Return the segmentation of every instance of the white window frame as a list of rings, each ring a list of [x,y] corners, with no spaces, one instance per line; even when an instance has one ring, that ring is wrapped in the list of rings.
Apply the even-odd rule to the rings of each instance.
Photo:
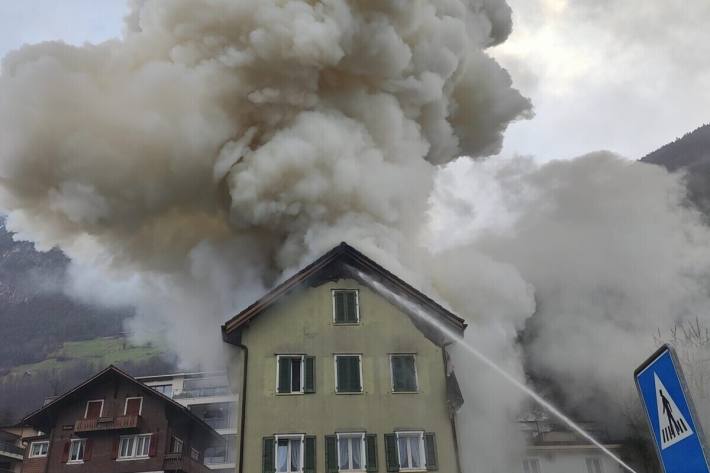
[[[419,386],[418,373],[417,366],[416,353],[391,353],[389,356],[390,367],[391,383],[391,392],[395,394],[411,394],[419,392]],[[395,356],[410,356],[414,358],[414,366],[415,384],[416,386],[414,391],[395,391],[395,382],[393,364],[391,359]]]
[[[366,453],[365,432],[350,432],[348,433],[336,433],[337,441],[337,451],[338,471],[341,472],[356,473],[366,472],[367,465],[366,464]],[[341,455],[340,444],[341,438],[350,440],[351,441],[359,438],[361,443],[361,461],[362,469],[345,469],[347,470],[340,469],[341,461]],[[351,467],[353,465],[352,456],[352,448],[348,447],[349,456],[348,460]]]
[[[120,436],[119,442],[118,453],[116,461],[120,461],[141,460],[149,458],[150,454],[150,447],[152,440],[152,434],[138,434],[132,435]],[[138,447],[138,439],[142,437],[147,439],[147,443],[145,443],[147,451],[145,455],[136,455]],[[133,443],[130,454],[125,456],[122,455],[122,443],[126,440],[133,439]]]
[[[184,443],[183,440],[178,437],[174,435],[172,435],[170,440],[169,449],[172,450],[167,453],[171,453],[178,454],[183,452]],[[173,441],[177,447],[178,444],[179,446],[179,451],[173,451],[172,447]]]
[[[83,464],[86,451],[86,439],[79,439],[75,438],[70,440],[70,444],[69,455],[67,462],[67,464]],[[77,448],[81,448],[81,458],[73,459],[72,458],[73,453],[75,444],[82,444],[83,448],[79,447]],[[79,451],[76,451],[77,455],[78,455]]]
[[[522,463],[522,473],[541,473],[541,463],[539,458],[533,457],[526,457]]]
[[[334,355],[334,364],[335,386],[335,390],[336,394],[352,395],[353,394],[360,394],[364,393],[363,365],[362,354],[352,353],[339,353]],[[337,361],[338,357],[354,357],[358,357],[359,361],[360,391],[338,391],[338,365]]]
[[[85,411],[84,419],[86,419],[88,415],[88,411],[89,405],[90,403],[101,402],[101,406],[100,410],[99,417],[103,417],[104,399],[96,399],[94,400],[88,400],[86,404]]]
[[[334,325],[342,325],[346,326],[351,325],[359,325],[361,321],[360,317],[359,306],[359,290],[357,289],[339,288],[341,289],[331,289],[332,309],[332,320]],[[357,322],[336,322],[336,315],[335,294],[338,292],[355,292],[356,321]]]
[[[193,460],[198,461],[199,461],[200,453],[197,449],[191,447],[190,456]]]
[[[127,397],[125,400],[124,405],[124,409],[123,416],[127,415],[127,408],[128,402],[129,400],[140,399],[139,411],[138,415],[142,415],[143,396],[136,396],[134,397]]]
[[[602,463],[601,458],[597,457],[588,457],[585,459],[585,463],[587,468],[588,473],[603,473]],[[596,464],[597,469],[593,471],[591,467],[590,468],[591,464]]]
[[[420,452],[420,459],[421,467],[400,467],[400,472],[412,472],[427,471],[426,466],[426,454],[424,438],[424,431],[397,431],[396,433],[397,456],[398,462],[400,457],[399,444],[400,435],[401,436],[410,438],[418,435]],[[408,462],[411,466],[412,460],[411,451],[408,447]]]
[[[276,394],[281,395],[293,395],[304,394],[305,374],[305,354],[277,354],[276,369],[276,379],[275,390]],[[300,391],[293,391],[291,385],[289,392],[282,392],[284,393],[278,391],[279,385],[280,365],[281,367],[280,360],[282,358],[288,358],[295,359],[300,358],[301,363],[300,376]]]
[[[167,397],[172,398],[173,397],[174,387],[172,383],[162,383],[164,384],[159,384],[149,385],[150,388],[163,395]],[[156,388],[164,388],[166,387],[170,387],[171,394],[169,395],[165,393],[162,389],[160,390]]]
[[[49,444],[48,440],[43,441],[37,441],[31,442],[29,452],[28,458],[34,458],[47,457]],[[34,454],[33,451],[35,445],[44,445],[44,453],[42,453],[42,447],[40,447],[40,454]]]
[[[274,469],[275,473],[303,473],[305,454],[305,434],[276,434],[274,437]],[[280,439],[289,440],[298,440],[301,442],[300,455],[300,469],[295,472],[291,472],[291,446],[289,442],[287,460],[287,472],[279,472],[278,467],[278,443]]]

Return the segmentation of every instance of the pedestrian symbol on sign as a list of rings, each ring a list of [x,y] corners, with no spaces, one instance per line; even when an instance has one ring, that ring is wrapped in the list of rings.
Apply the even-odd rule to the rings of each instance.
[[[693,432],[689,425],[656,373],[654,373],[656,396],[658,413],[659,429],[661,436],[661,449],[663,450],[677,443],[686,438],[691,436]]]

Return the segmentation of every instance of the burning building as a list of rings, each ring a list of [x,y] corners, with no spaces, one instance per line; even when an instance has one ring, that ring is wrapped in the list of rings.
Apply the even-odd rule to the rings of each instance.
[[[455,415],[462,402],[461,395],[446,347],[451,340],[411,312],[407,306],[397,305],[378,289],[381,283],[416,305],[425,307],[461,336],[466,326],[464,321],[347,244],[342,243],[276,287],[222,326],[225,341],[241,349],[230,371],[243,385],[240,471],[288,472],[293,471],[427,471],[460,472]],[[369,284],[369,278],[375,278],[380,284]]]

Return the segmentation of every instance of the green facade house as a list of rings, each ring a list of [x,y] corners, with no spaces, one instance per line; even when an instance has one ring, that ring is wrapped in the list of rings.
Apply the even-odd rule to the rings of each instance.
[[[442,324],[461,336],[466,327],[464,321],[345,243],[341,243],[225,323],[222,328],[224,341],[234,346],[235,355],[229,369],[231,379],[238,379],[242,393],[239,469],[240,473],[439,471],[445,473],[460,473],[454,415],[463,402],[446,350],[452,342],[435,325]],[[432,318],[420,317],[421,313],[431,314]]]

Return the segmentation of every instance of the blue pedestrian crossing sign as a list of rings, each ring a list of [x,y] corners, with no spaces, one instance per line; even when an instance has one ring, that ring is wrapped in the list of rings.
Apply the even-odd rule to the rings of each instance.
[[[702,430],[695,413],[680,366],[673,350],[669,345],[664,345],[636,370],[634,374],[636,383],[653,436],[657,452],[665,473],[710,473],[710,467],[708,463]]]

